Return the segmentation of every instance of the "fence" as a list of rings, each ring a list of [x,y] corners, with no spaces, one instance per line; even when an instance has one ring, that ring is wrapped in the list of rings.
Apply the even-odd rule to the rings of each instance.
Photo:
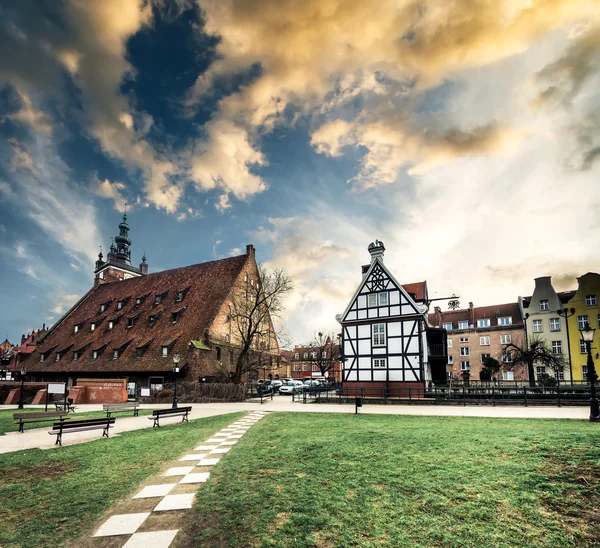
[[[235,402],[244,401],[246,393],[246,384],[219,383],[177,382],[177,398],[180,403],[198,403],[221,402]],[[162,385],[161,389],[151,391],[150,396],[142,398],[140,394],[141,389],[138,389],[138,400],[149,403],[168,403],[173,400],[174,390],[174,383],[167,383]]]
[[[525,406],[544,405],[588,405],[591,394],[590,385],[582,383],[575,385],[557,385],[552,387],[534,386],[499,386],[492,384],[488,386],[471,386],[433,387],[426,389],[421,387],[391,388],[362,388],[358,389],[349,387],[316,389],[310,388],[301,389],[293,394],[293,401],[300,401],[304,403],[354,403],[356,397],[362,397],[363,404],[454,405],[521,405]]]

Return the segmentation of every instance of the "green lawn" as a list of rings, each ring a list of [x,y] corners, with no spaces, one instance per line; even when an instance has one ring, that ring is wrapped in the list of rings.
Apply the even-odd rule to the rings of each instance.
[[[43,412],[45,409],[35,408],[26,408],[21,410],[16,409],[4,410],[0,410],[0,435],[9,432],[18,432],[18,424],[14,423],[13,414],[18,413],[39,412]],[[91,412],[78,412],[69,414],[70,420],[82,418],[98,418],[105,417],[106,413],[102,411],[93,411]],[[37,428],[51,427],[53,420],[47,422],[25,423],[25,431]],[[152,414],[152,409],[139,409],[139,416]],[[133,412],[127,413],[117,413],[114,417],[126,417],[133,416]],[[54,405],[49,409],[49,411],[54,411]]]
[[[312,414],[272,414],[254,426],[214,470],[208,483],[199,491],[195,514],[186,535],[193,546],[227,546],[328,547],[332,546],[483,547],[529,546],[558,547],[600,545],[600,425],[581,421],[559,420],[529,420]]]
[[[112,503],[132,494],[141,482],[158,471],[165,463],[176,458],[243,414],[235,413],[190,421],[189,423],[123,433],[119,436],[51,450],[32,450],[0,455],[0,547],[63,546],[66,538],[72,539],[89,530]]]

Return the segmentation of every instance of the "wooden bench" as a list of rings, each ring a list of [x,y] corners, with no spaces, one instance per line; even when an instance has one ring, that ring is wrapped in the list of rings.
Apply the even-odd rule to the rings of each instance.
[[[128,412],[133,410],[134,416],[138,416],[139,409],[140,405],[138,402],[126,402],[128,403],[110,404],[104,404],[102,409],[106,412],[106,416],[109,417],[114,413],[124,412]]]
[[[188,415],[192,408],[190,406],[186,407],[182,407],[171,409],[158,409],[153,411],[152,416],[148,417],[149,420],[154,420],[153,427],[160,427],[159,420],[162,417],[182,416],[182,422],[188,422]]]
[[[13,418],[16,424],[19,424],[18,432],[24,432],[24,424],[28,423],[43,422],[51,422],[55,420],[68,420],[67,412],[61,411],[55,412],[40,412],[18,413],[13,414]]]
[[[65,400],[61,401],[55,401],[53,402],[55,406],[57,411],[75,412],[76,406],[73,406],[71,402],[67,400],[66,405],[64,401]]]
[[[104,430],[103,431],[102,437],[108,437],[109,428],[114,426],[116,419],[113,417],[107,417],[105,418],[101,418],[83,419],[66,422],[61,421],[53,424],[53,429],[48,433],[52,435],[57,435],[57,439],[55,445],[58,444],[62,447],[62,435],[66,433],[100,429]]]

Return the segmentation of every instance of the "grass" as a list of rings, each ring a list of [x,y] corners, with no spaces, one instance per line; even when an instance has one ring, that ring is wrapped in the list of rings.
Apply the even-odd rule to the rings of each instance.
[[[165,463],[178,457],[185,451],[239,417],[243,413],[235,413],[190,421],[189,423],[166,426],[156,429],[127,432],[118,436],[52,450],[32,450],[0,455],[0,547],[63,546],[66,538],[73,539],[86,532],[111,504],[131,494],[144,479],[156,473]]]
[[[294,414],[272,414],[252,428],[214,470],[208,483],[199,491],[195,514],[189,525],[187,545],[220,546],[331,547],[335,546],[486,547],[530,546],[551,547],[600,546],[600,519],[596,510],[600,507],[600,426],[581,421],[356,415]]]
[[[18,427],[13,418],[13,414],[19,413],[38,412],[43,412],[45,409],[35,408],[26,408],[21,410],[16,409],[4,410],[0,410],[0,435],[9,432],[18,432]],[[102,411],[93,411],[89,412],[83,412],[71,413],[67,416],[72,420],[83,418],[99,418],[106,417],[106,413]],[[25,431],[37,428],[43,428],[51,426],[54,420],[44,422],[38,422],[25,424]],[[152,414],[152,409],[139,409],[139,416]],[[133,416],[133,412],[128,413],[118,413],[112,416],[118,417],[116,418]],[[54,410],[54,404],[51,409],[49,406],[49,412]]]

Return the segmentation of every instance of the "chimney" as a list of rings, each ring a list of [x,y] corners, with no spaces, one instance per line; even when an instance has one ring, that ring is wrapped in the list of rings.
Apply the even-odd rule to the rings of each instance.
[[[21,341],[21,345],[24,344],[24,343],[26,339],[25,334],[22,334]]]
[[[203,337],[202,341],[206,346],[210,346],[209,329],[207,328],[205,328],[203,332]]]
[[[248,244],[247,246],[246,244],[246,255],[249,256],[254,256],[255,254],[255,249],[253,245],[252,244]]]
[[[368,246],[368,250],[371,255],[371,264],[373,264],[377,258],[383,264],[383,259],[385,248],[384,243],[378,240],[374,240],[376,241]]]
[[[474,319],[474,306],[473,302],[469,302],[469,327],[472,328],[473,328],[475,322]]]

